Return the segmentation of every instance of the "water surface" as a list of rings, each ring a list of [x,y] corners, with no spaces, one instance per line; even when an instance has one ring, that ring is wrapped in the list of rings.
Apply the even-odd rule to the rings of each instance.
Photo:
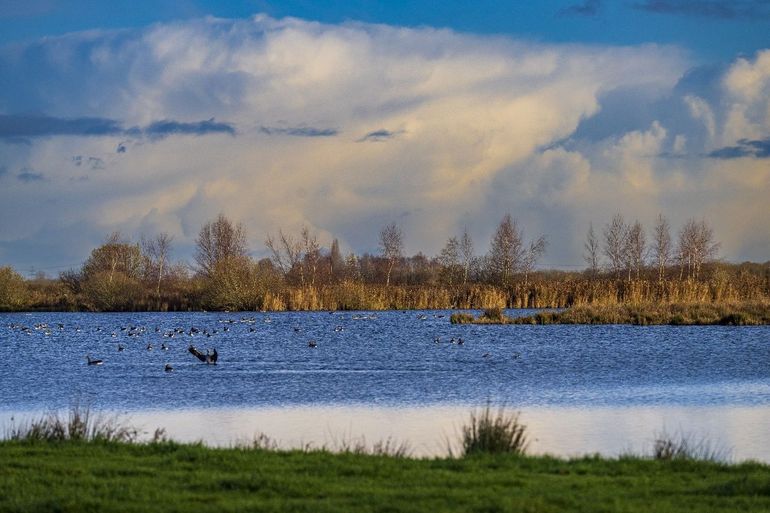
[[[613,453],[632,448],[659,430],[706,431],[739,452],[750,454],[770,445],[768,410],[770,403],[770,327],[501,326],[479,325],[451,326],[448,311],[387,312],[241,313],[143,313],[121,314],[46,313],[0,315],[0,357],[4,363],[0,378],[0,420],[27,412],[66,408],[75,399],[103,410],[127,412],[155,424],[194,426],[177,430],[179,437],[225,444],[258,431],[294,432],[287,444],[305,440],[322,445],[330,440],[300,430],[305,418],[326,418],[328,426],[314,426],[329,433],[349,424],[348,434],[375,440],[385,435],[405,439],[387,426],[403,430],[422,447],[428,435],[444,446],[447,431],[464,420],[470,408],[490,401],[519,409],[537,437],[542,451],[563,454],[599,450],[587,432],[616,432]],[[188,345],[218,350],[218,365],[204,365],[187,352]],[[85,354],[105,360],[102,366],[88,366]],[[191,416],[209,420],[196,422],[178,421]],[[575,430],[590,420],[590,430]],[[173,365],[174,372],[164,372],[165,364]]]

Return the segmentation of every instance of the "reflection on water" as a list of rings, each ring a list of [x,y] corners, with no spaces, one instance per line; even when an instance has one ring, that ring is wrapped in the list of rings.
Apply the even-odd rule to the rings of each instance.
[[[209,445],[228,446],[252,440],[256,434],[264,433],[283,448],[316,447],[339,448],[346,442],[365,441],[368,446],[387,439],[408,443],[414,456],[439,456],[447,454],[448,442],[456,445],[462,425],[468,420],[470,408],[452,405],[424,407],[313,407],[240,409],[235,408],[132,412],[122,415],[122,419],[150,434],[158,427],[163,427],[172,439],[185,442],[202,441]],[[616,456],[624,453],[649,454],[655,435],[665,431],[671,435],[683,434],[697,441],[706,440],[712,448],[726,452],[733,461],[752,459],[770,463],[770,409],[759,407],[650,407],[568,408],[525,408],[519,417],[527,427],[531,442],[529,452],[535,454],[552,454],[566,457],[598,453],[607,456]],[[0,428],[9,424],[11,416],[9,412],[0,412]],[[27,413],[14,414],[17,422],[40,414]]]

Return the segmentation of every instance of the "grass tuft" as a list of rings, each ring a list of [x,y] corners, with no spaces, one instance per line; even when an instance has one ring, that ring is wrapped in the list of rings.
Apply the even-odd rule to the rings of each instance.
[[[137,441],[140,432],[137,428],[124,424],[116,417],[106,417],[94,414],[89,407],[75,403],[70,409],[66,418],[60,417],[58,413],[53,412],[24,424],[17,425],[12,424],[7,433],[6,438],[17,441],[32,442],[52,442],[75,441],[98,442],[115,442],[132,443]]]
[[[471,412],[469,424],[462,427],[462,456],[485,453],[490,454],[498,454],[503,453],[521,455],[525,454],[528,444],[526,426],[519,422],[519,414],[506,411],[502,406],[497,412],[493,413],[489,402],[480,413]]]
[[[706,439],[699,439],[691,435],[681,433],[676,435],[671,435],[665,432],[657,434],[653,444],[653,451],[652,455],[655,460],[668,461],[681,460],[698,461],[724,462],[729,460],[729,450],[722,447],[714,446]]]

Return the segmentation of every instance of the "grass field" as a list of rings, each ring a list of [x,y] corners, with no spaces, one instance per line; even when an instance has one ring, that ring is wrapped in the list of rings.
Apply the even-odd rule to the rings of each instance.
[[[221,449],[172,443],[136,444],[113,442],[36,442],[0,441],[0,511],[51,512],[248,511],[367,512],[423,511],[430,512],[456,511],[609,512],[770,511],[770,467],[753,462],[734,465],[689,459],[666,461],[637,458],[604,459],[588,458],[571,460],[504,454],[425,460],[346,453]]]

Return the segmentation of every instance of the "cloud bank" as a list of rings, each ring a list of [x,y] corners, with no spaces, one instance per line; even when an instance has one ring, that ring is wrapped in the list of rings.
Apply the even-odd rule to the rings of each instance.
[[[468,228],[482,254],[496,225],[506,211],[518,218],[528,234],[545,233],[551,239],[546,263],[555,266],[581,266],[582,243],[589,221],[601,226],[617,211],[648,224],[662,211],[679,227],[689,216],[706,217],[714,224],[726,258],[768,259],[770,229],[766,223],[770,181],[765,146],[770,135],[770,50],[717,69],[694,68],[682,51],[661,46],[615,47],[543,44],[461,34],[446,30],[351,23],[332,25],[259,16],[246,20],[207,19],[156,25],[140,30],[78,33],[0,49],[0,170],[0,251],[0,262],[22,267],[77,263],[113,229],[131,236],[164,230],[174,235],[180,257],[188,257],[199,226],[220,212],[245,223],[255,256],[264,255],[263,236],[279,227],[293,231],[306,223],[328,243],[333,235],[350,251],[376,251],[379,227],[394,220],[403,226],[407,252],[437,253],[448,237]]]

